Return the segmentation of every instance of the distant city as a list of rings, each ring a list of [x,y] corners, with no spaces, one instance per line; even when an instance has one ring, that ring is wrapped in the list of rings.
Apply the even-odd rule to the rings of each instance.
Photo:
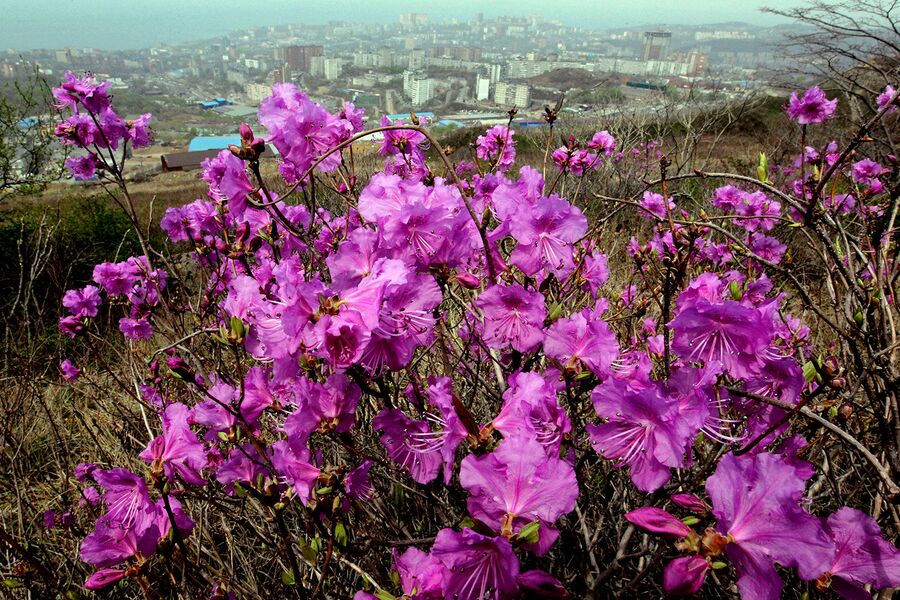
[[[648,102],[662,91],[688,88],[720,96],[766,89],[769,71],[779,63],[775,48],[786,26],[764,27],[743,23],[605,30],[566,26],[559,22],[533,17],[474,18],[433,23],[425,13],[406,13],[390,24],[331,23],[326,25],[290,25],[245,29],[207,40],[128,51],[103,51],[89,47],[0,52],[0,80],[22,77],[36,68],[52,83],[66,71],[92,71],[100,78],[108,79],[129,110],[154,113],[159,144],[186,150],[192,138],[233,133],[239,121],[253,122],[259,105],[275,83],[296,82],[314,99],[333,110],[348,100],[363,108],[373,123],[383,115],[401,116],[415,110],[445,128],[506,122],[508,108],[516,106],[521,126],[539,122],[542,107],[566,92],[566,109],[575,115],[600,117],[624,103]]]

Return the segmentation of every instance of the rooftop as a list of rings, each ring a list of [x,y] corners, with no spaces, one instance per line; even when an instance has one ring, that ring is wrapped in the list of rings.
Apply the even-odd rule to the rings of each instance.
[[[227,136],[199,136],[194,138],[189,142],[188,151],[193,152],[198,151],[217,150],[226,149],[230,145],[235,145],[240,147],[241,143],[241,139],[239,135],[229,135]]]

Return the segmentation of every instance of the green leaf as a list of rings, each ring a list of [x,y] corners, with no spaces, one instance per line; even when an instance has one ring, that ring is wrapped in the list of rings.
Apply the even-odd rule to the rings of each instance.
[[[346,546],[348,539],[348,534],[344,525],[342,522],[338,521],[335,525],[334,532],[334,538],[338,545],[342,547]]]
[[[296,585],[295,575],[292,569],[289,569],[284,571],[281,575],[281,580],[284,585],[288,586],[292,586]]]
[[[517,537],[520,541],[529,544],[534,544],[539,541],[540,525],[540,521],[533,521],[524,526],[520,531]]]
[[[711,566],[715,570],[724,569],[722,568],[728,567],[726,563],[719,561],[715,561],[717,562],[713,562]]]
[[[687,525],[690,526],[697,524],[700,520],[697,517],[691,516],[682,519],[682,522]]]
[[[815,364],[811,361],[807,361],[803,366],[803,371],[804,377],[807,382],[820,381],[820,378],[816,369]]]
[[[311,545],[301,542],[300,547],[301,554],[310,562],[315,562],[317,558],[317,552]]]

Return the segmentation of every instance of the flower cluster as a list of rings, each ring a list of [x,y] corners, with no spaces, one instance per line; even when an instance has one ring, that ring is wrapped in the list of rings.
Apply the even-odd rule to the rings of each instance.
[[[57,125],[55,134],[63,144],[74,146],[84,153],[67,158],[66,165],[75,179],[83,180],[95,178],[98,168],[113,170],[119,168],[114,152],[122,148],[121,155],[125,156],[125,146],[130,144],[132,148],[146,147],[150,144],[152,136],[149,126],[151,114],[145,114],[134,120],[124,121],[113,109],[109,93],[110,82],[96,82],[90,73],[78,78],[68,71],[61,86],[53,89],[57,109],[70,111],[72,115]]]
[[[777,598],[783,585],[776,564],[849,598],[860,597],[864,586],[900,586],[900,556],[870,517],[845,506],[823,521],[809,512],[804,490],[815,469],[799,457],[807,442],[792,429],[791,417],[816,396],[841,387],[841,368],[835,359],[813,361],[809,329],[793,314],[789,296],[769,278],[789,251],[777,236],[788,195],[777,188],[718,187],[708,202],[722,226],[693,220],[689,206],[650,189],[628,202],[646,219],[625,250],[633,263],[626,283],[613,287],[607,258],[578,199],[556,194],[556,182],[565,177],[588,178],[602,163],[620,160],[612,134],[599,130],[584,146],[572,138],[549,157],[559,170],[550,184],[531,166],[515,171],[516,139],[510,126],[490,128],[476,143],[477,168],[453,168],[424,125],[381,122],[383,168],[364,181],[357,178],[348,149],[363,130],[363,114],[348,103],[332,114],[292,84],[278,84],[259,108],[265,139],[242,126],[242,145],[224,151],[202,164],[208,197],[165,211],[161,229],[189,254],[193,272],[176,286],[146,255],[95,267],[94,284],[65,293],[59,330],[76,339],[106,311],[117,315],[120,332],[148,357],[139,390],[143,407],[157,411],[153,433],[132,469],[84,467],[80,476],[103,509],[81,544],[81,559],[97,569],[84,584],[91,590],[146,576],[198,536],[194,506],[215,497],[227,506],[250,502],[275,528],[289,566],[283,585],[298,584],[294,537],[311,541],[303,555],[323,582],[335,556],[346,565],[348,540],[373,535],[360,525],[369,510],[410,488],[441,505],[447,516],[425,538],[390,550],[391,584],[366,575],[355,598],[446,598],[561,598],[576,581],[543,562],[552,555],[593,480],[584,476],[585,464],[606,464],[605,478],[627,475],[635,488],[695,514],[686,521],[652,505],[625,515],[635,526],[674,538],[680,555],[665,566],[663,587],[671,594],[696,594],[711,570],[731,566],[742,598]],[[70,76],[53,94],[74,113],[57,130],[64,141],[98,151],[147,141],[146,122],[116,124],[105,85]],[[790,116],[803,125],[824,122],[836,106],[815,88],[790,100]],[[266,141],[278,148],[286,191],[279,197],[260,174],[259,155]],[[861,198],[886,171],[879,163],[863,159],[842,171]],[[856,205],[851,193],[821,205],[834,218],[849,218]],[[68,382],[88,378],[69,360],[59,367]],[[414,523],[378,524],[410,536]],[[687,487],[704,479],[708,504]],[[236,581],[214,581],[218,598]],[[638,152],[649,161],[658,146],[647,144]]]

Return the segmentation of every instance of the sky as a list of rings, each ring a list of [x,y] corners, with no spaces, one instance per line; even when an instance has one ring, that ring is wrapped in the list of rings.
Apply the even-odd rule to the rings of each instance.
[[[0,47],[20,50],[36,48],[91,47],[112,50],[148,47],[162,43],[174,43],[211,37],[249,26],[306,23],[316,24],[336,20],[359,22],[396,22],[400,12],[425,12],[435,21],[450,18],[469,19],[479,10],[487,17],[502,15],[534,15],[559,20],[568,24],[602,28],[647,25],[664,25],[743,21],[762,25],[783,22],[769,15],[760,14],[759,8],[770,3],[783,7],[801,0],[669,0],[468,0],[446,0],[439,2],[419,0],[226,0],[0,0]]]

